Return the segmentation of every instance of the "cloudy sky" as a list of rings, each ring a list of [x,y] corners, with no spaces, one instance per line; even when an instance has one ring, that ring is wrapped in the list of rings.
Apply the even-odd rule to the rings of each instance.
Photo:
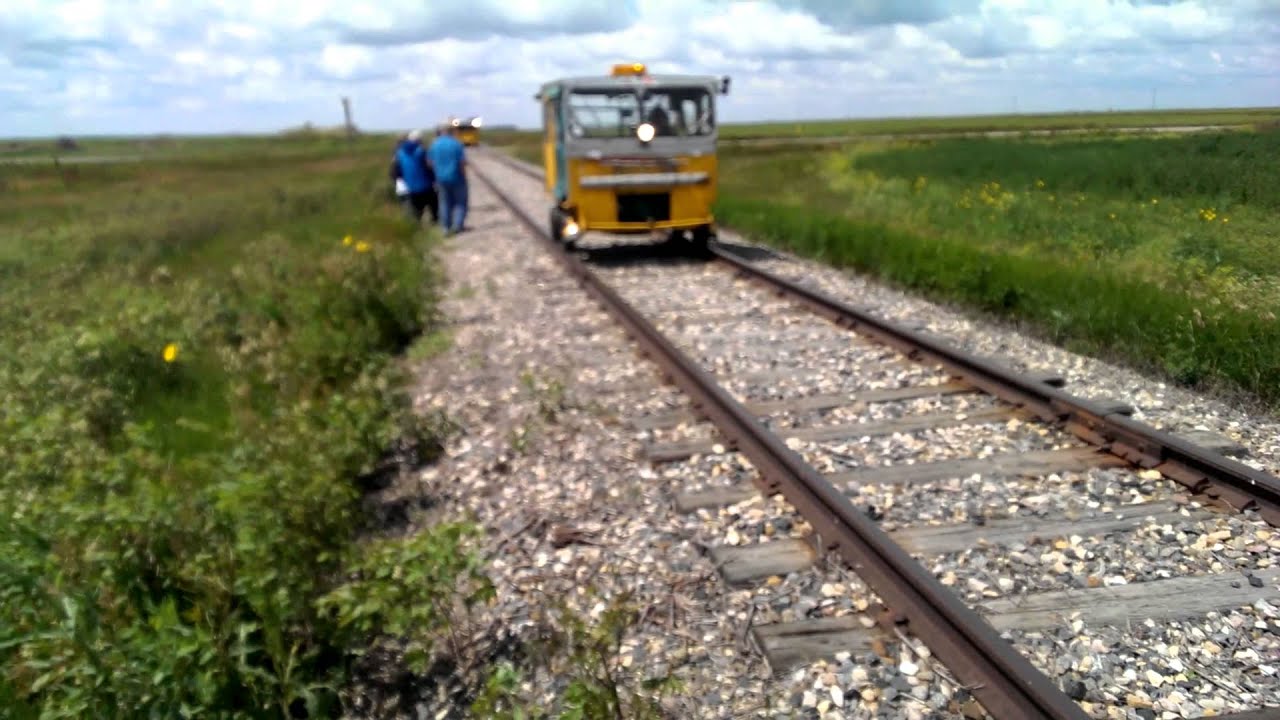
[[[358,125],[375,130],[433,124],[447,114],[482,114],[488,123],[536,124],[533,94],[540,82],[562,75],[603,73],[612,62],[646,61],[654,71],[729,74],[735,81],[720,113],[727,120],[958,114],[1151,107],[1187,107],[1280,105],[1280,0],[578,0],[0,0],[0,137],[68,133],[268,131],[309,122],[328,125],[341,122],[340,95],[350,96]]]

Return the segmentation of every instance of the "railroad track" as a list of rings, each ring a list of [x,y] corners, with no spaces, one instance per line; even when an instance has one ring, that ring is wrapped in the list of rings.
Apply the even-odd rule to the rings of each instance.
[[[1280,519],[1280,480],[1224,456],[1228,443],[1209,448],[1132,421],[1125,406],[1080,399],[1062,390],[1060,378],[1022,376],[914,331],[889,323],[765,269],[722,247],[713,248],[715,262],[702,265],[592,267],[548,240],[542,221],[477,173],[583,286],[691,400],[693,407],[634,418],[635,429],[649,433],[648,459],[655,463],[691,462],[713,479],[678,495],[675,505],[687,513],[733,506],[754,494],[781,495],[812,530],[803,537],[710,549],[728,583],[760,583],[805,568],[821,556],[839,557],[867,586],[867,598],[846,615],[805,617],[755,628],[754,639],[774,669],[789,668],[833,654],[874,646],[877,636],[914,635],[995,718],[1090,718],[1089,688],[1056,682],[1019,651],[1045,632],[1081,623],[1121,628],[1131,622],[1175,623],[1267,599],[1280,602],[1275,565],[1280,545],[1253,543],[1245,569],[1172,576],[1165,567],[1145,569],[1152,581],[1131,583],[1106,574],[1107,561],[1129,532],[1167,533],[1171,543],[1234,540],[1206,530],[1227,509],[1276,524]],[[681,300],[715,283],[728,311],[708,317],[682,306]],[[988,505],[985,496],[993,484],[1018,485],[1020,513]],[[1054,571],[1036,577],[1027,556],[1047,539],[1053,543],[1038,558]],[[970,565],[940,572],[926,564],[939,557],[966,558]],[[541,175],[524,163],[484,153],[538,182]],[[998,582],[972,568],[976,564],[1014,570]],[[1214,714],[1223,708],[1196,704],[1194,682],[1183,695],[1190,708]],[[1177,678],[1154,670],[1144,681],[1158,686]],[[1129,706],[1145,718],[1142,695]],[[929,518],[918,516],[931,499],[936,509]],[[716,458],[744,457],[750,468]],[[1273,634],[1280,626],[1272,619],[1261,622]],[[1265,710],[1232,717],[1269,717]],[[1104,570],[1080,574],[1080,565]]]

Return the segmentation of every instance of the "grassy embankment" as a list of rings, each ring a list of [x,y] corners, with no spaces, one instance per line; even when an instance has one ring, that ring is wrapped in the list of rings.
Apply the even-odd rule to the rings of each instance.
[[[719,219],[748,235],[836,265],[855,267],[906,287],[1024,321],[1054,341],[1161,371],[1179,382],[1241,390],[1273,406],[1280,402],[1280,257],[1276,253],[1280,195],[1275,158],[1280,149],[1280,130],[1172,137],[1104,138],[1065,140],[963,139],[891,144],[861,144],[830,151],[726,152]]]
[[[1273,407],[1280,403],[1280,330],[1274,314],[1280,306],[1280,258],[1276,253],[1280,203],[1274,159],[1280,150],[1280,131],[1261,126],[1256,132],[1200,133],[1182,136],[1082,136],[1049,140],[1022,138],[860,142],[820,150],[724,148],[719,221],[758,239],[838,265],[853,267],[941,299],[957,301],[1024,322],[1057,343],[1159,371],[1182,383],[1241,391]],[[509,152],[537,163],[536,137],[508,138]],[[1272,111],[1216,111],[1217,121],[1275,115]],[[930,120],[903,122],[898,131],[926,131]],[[829,133],[814,122],[802,131],[815,136]]]
[[[359,651],[388,628],[427,640],[445,612],[424,585],[447,588],[471,570],[459,527],[447,526],[406,540],[361,542],[360,477],[367,476],[393,444],[415,448],[420,459],[434,453],[439,427],[412,414],[397,355],[435,324],[436,271],[426,252],[430,236],[403,219],[385,199],[388,138],[362,139],[355,147],[326,137],[190,142],[157,160],[113,165],[0,167],[0,486],[0,703],[7,717],[275,717],[334,713]]]

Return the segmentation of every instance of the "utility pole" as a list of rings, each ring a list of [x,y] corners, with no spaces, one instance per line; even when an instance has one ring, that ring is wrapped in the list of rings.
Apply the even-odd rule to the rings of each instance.
[[[353,141],[355,136],[355,128],[352,121],[350,103],[349,98],[342,96],[341,100],[343,108],[345,125],[347,136],[349,141]]]

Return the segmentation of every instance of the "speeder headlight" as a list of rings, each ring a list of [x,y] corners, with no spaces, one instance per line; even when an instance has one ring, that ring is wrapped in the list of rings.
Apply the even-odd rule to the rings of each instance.
[[[656,129],[651,123],[642,123],[637,127],[636,132],[637,138],[643,143],[649,142],[656,136]]]

